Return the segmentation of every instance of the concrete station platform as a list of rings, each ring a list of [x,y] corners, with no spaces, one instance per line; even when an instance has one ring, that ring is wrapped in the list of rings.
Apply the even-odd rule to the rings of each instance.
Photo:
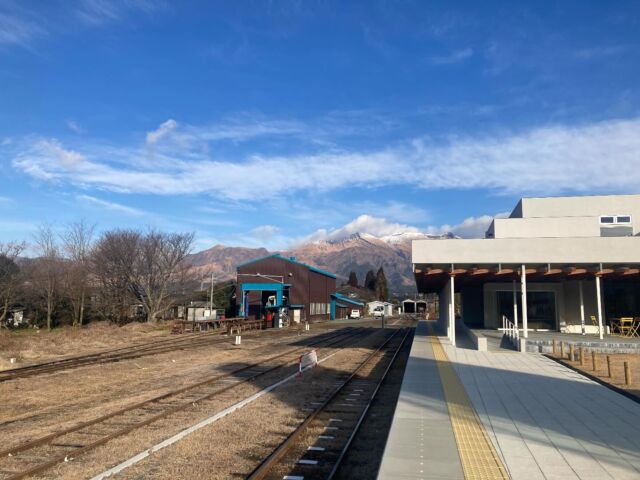
[[[545,479],[640,479],[640,405],[538,354],[510,352],[480,352],[451,346],[443,339],[428,335],[427,322],[421,321],[418,325],[378,478],[383,479],[482,479],[486,478]]]

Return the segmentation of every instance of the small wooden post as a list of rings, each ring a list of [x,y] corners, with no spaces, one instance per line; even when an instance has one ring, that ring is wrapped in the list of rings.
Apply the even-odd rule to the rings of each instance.
[[[552,344],[553,353],[554,357],[557,353],[557,343],[556,339],[553,339],[553,346]]]
[[[581,347],[579,347],[580,365],[583,366],[584,366],[584,349],[581,345]]]
[[[569,344],[569,359],[570,361],[574,361],[575,359],[575,355],[574,346],[573,344]]]
[[[631,385],[632,381],[630,368],[629,366],[629,362],[625,361],[624,364],[625,385]]]
[[[563,359],[564,357],[564,343],[562,340],[560,343],[560,358]]]
[[[609,378],[613,377],[612,376],[611,365],[611,358],[608,354],[606,357],[607,363],[607,369]]]
[[[593,371],[596,372],[597,370],[597,356],[595,351],[592,351],[592,359]]]

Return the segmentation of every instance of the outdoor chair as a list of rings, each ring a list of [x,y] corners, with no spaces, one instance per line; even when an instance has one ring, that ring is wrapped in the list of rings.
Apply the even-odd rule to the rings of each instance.
[[[620,329],[620,319],[616,318],[611,318],[609,319],[610,325],[610,331],[611,335],[619,335],[621,334]]]
[[[633,317],[622,317],[619,321],[619,326],[620,334],[625,337],[629,337],[634,336],[636,331],[637,331],[637,327],[635,327],[635,321]]]
[[[590,317],[592,325],[595,326],[597,331],[598,335],[600,334],[600,327],[597,319],[595,315],[591,315]]]

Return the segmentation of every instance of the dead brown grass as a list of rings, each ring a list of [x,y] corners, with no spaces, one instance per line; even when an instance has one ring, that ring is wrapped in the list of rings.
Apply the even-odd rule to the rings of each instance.
[[[170,324],[165,322],[157,324],[132,323],[120,327],[106,322],[94,322],[81,328],[65,327],[57,328],[50,331],[33,329],[15,330],[0,330],[0,369],[15,368],[27,363],[41,362],[51,360],[65,356],[71,356],[133,344],[153,341],[170,335]],[[17,364],[10,364],[9,358],[17,358]]]
[[[582,366],[579,357],[579,350],[576,349],[574,362],[568,359],[568,352],[563,360],[578,369],[596,377],[605,382],[627,391],[640,399],[640,354],[612,354],[596,353],[596,370],[593,369],[592,357],[592,353],[586,349],[584,350],[585,358]],[[628,363],[631,375],[631,385],[625,384],[624,366],[624,362]],[[609,374],[607,360],[607,355],[610,359],[611,369],[611,377]]]
[[[213,424],[198,431],[181,441],[152,455],[137,465],[126,470],[113,478],[153,478],[164,479],[187,478],[243,478],[292,430],[301,422],[306,414],[301,408],[304,403],[321,396],[331,389],[336,378],[350,370],[367,355],[368,348],[349,348],[340,350],[338,354],[317,368]],[[199,403],[188,410],[164,419],[111,442],[71,462],[65,463],[50,471],[46,478],[80,479],[94,475],[191,425],[256,392],[283,376],[283,372],[275,372],[254,383],[233,389],[230,394]],[[376,340],[372,337],[367,340],[369,345]]]

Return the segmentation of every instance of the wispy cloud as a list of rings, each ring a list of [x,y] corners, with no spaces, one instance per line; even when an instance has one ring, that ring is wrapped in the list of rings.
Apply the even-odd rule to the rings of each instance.
[[[127,15],[133,12],[137,11],[149,14],[165,6],[165,2],[157,0],[82,0],[77,7],[76,12],[76,16],[82,21],[88,24],[95,25],[99,25],[104,23],[122,20]]]
[[[78,134],[82,134],[84,131],[82,128],[76,121],[72,120],[67,120],[67,125],[69,129]]]
[[[630,46],[628,45],[610,45],[608,46],[599,46],[581,49],[576,52],[575,55],[578,59],[583,60],[590,60],[598,58],[607,57],[618,55],[624,53],[629,50]]]
[[[223,159],[214,157],[201,146],[168,146],[159,155],[159,161],[149,162],[140,146],[105,146],[101,143],[85,143],[72,150],[55,139],[27,138],[10,147],[14,152],[12,164],[17,169],[35,178],[121,192],[134,192],[166,195],[208,193],[220,198],[234,200],[254,200],[258,191],[262,199],[294,195],[298,192],[325,192],[358,186],[371,188],[393,185],[402,185],[425,189],[487,189],[496,193],[514,193],[518,194],[605,191],[619,192],[637,189],[640,177],[640,117],[622,120],[613,120],[579,126],[554,125],[516,133],[473,137],[454,137],[439,143],[420,138],[406,141],[388,148],[372,150],[329,149],[271,155],[250,154],[241,159]],[[357,176],[335,174],[344,171],[358,172]],[[220,134],[212,133],[210,138],[220,138]]]
[[[0,45],[12,45],[16,46],[27,47],[33,39],[46,33],[46,30],[41,26],[28,14],[9,1],[4,7],[0,6]]]
[[[145,212],[141,210],[117,203],[100,199],[92,196],[86,195],[77,195],[76,198],[77,200],[99,206],[104,209],[109,210],[128,215],[136,216],[140,216],[145,214]]]
[[[440,56],[432,56],[428,58],[429,63],[433,65],[448,65],[458,63],[468,59],[473,56],[473,49],[469,48],[462,49],[456,50],[446,55]]]
[[[36,40],[45,36],[59,34],[77,28],[97,27],[107,23],[122,22],[134,13],[140,13],[148,15],[161,9],[165,6],[165,2],[160,0],[81,0],[71,5],[55,2],[45,2],[40,4],[40,11],[36,14],[33,9],[23,5],[24,2],[6,0],[0,3],[0,46],[16,46],[31,49]]]

